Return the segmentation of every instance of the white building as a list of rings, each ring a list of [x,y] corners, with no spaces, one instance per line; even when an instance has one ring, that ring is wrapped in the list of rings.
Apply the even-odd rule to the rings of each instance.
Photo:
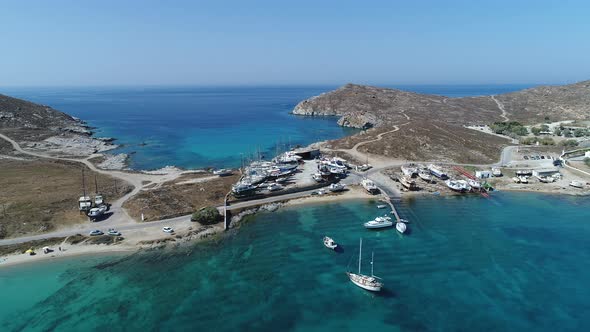
[[[587,158],[590,158],[590,151],[586,151],[584,156]]]
[[[492,176],[492,172],[490,171],[484,170],[486,171],[476,171],[475,174],[476,177],[481,179],[486,178],[490,178]]]
[[[533,176],[538,177],[545,177],[552,176],[559,173],[559,170],[556,168],[548,168],[544,169],[541,169],[533,170]]]

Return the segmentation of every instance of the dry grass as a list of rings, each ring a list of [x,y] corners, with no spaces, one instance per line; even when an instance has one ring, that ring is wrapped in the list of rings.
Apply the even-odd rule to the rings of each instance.
[[[87,221],[87,217],[80,214],[78,210],[77,201],[82,192],[81,164],[67,162],[38,160],[30,161],[0,160],[0,232],[0,238],[20,236],[50,231],[65,226],[80,223]],[[120,197],[131,190],[130,185],[105,175],[96,174],[99,190],[106,198],[109,203]],[[85,167],[87,193],[94,193],[94,179],[95,173]]]
[[[189,214],[202,207],[209,206],[216,206],[222,204],[225,196],[239,177],[237,174],[232,176],[217,178],[203,182],[186,184],[178,184],[178,182],[187,181],[193,179],[203,178],[203,174],[195,174],[193,175],[185,175],[178,179],[172,183],[166,183],[159,187],[153,189],[142,191],[127,201],[124,205],[130,215],[137,220],[141,220],[141,213],[143,213],[146,221],[156,220]]]

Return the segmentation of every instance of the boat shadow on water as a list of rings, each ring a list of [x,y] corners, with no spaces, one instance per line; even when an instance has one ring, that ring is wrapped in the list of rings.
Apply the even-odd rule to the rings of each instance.
[[[344,253],[344,248],[343,246],[339,244],[334,250],[335,252],[340,253],[338,254]]]

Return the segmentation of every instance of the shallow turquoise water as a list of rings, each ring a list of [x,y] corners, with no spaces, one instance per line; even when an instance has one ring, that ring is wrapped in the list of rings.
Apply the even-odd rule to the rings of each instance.
[[[590,211],[590,198],[559,197],[547,195],[496,193],[489,199],[474,197],[427,198],[403,201],[400,206],[400,213],[411,220],[411,234],[402,237],[393,230],[369,231],[362,228],[361,222],[380,214],[374,203],[358,201],[282,209],[274,213],[260,214],[220,239],[188,249],[165,252],[159,251],[122,258],[79,258],[51,264],[0,269],[0,324],[5,331],[82,330],[206,330],[233,331],[237,330],[346,331],[369,330],[381,331],[452,330],[479,331],[590,331]],[[386,290],[380,295],[371,294],[351,284],[344,273],[349,265],[355,269],[358,241],[362,235],[364,246],[364,270],[369,271],[370,250],[375,252],[375,273],[384,279]],[[343,245],[344,253],[332,252],[322,246],[321,239],[326,233]]]

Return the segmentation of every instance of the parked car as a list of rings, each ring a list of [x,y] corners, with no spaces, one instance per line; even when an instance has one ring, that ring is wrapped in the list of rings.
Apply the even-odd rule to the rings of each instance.
[[[118,231],[112,228],[110,228],[107,232],[108,235],[113,236],[121,236],[121,233]]]
[[[94,230],[90,232],[89,235],[92,236],[99,236],[105,234],[102,231],[98,230]]]
[[[529,158],[529,157],[525,155],[523,158],[524,160],[528,160]]]
[[[168,233],[172,233],[174,232],[173,228],[166,226],[167,227],[163,227],[162,231]]]

